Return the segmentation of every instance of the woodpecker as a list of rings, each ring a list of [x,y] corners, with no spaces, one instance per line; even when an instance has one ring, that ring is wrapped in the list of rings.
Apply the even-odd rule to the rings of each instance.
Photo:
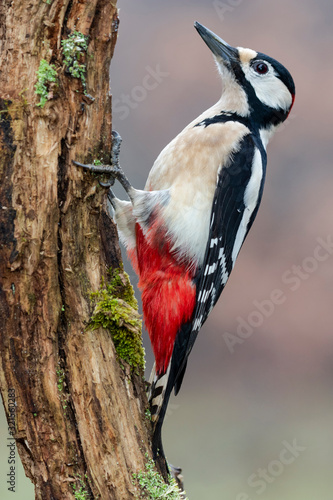
[[[149,395],[154,430],[153,449],[155,459],[164,459],[161,433],[163,421],[172,389],[177,395],[182,383],[188,359],[199,331],[216,303],[227,282],[239,252],[256,216],[262,197],[267,161],[266,146],[278,126],[286,120],[294,102],[295,88],[293,80],[287,69],[271,57],[247,48],[234,48],[198,22],[194,26],[211,51],[222,79],[222,95],[218,102],[193,121],[164,148],[156,160],[149,174],[144,191],[132,187],[119,165],[118,159],[121,137],[115,132],[110,166],[97,166],[76,164],[97,172],[109,174],[111,181],[104,186],[110,187],[116,177],[126,190],[130,201],[123,201],[115,197],[111,188],[108,192],[121,240],[126,246],[134,268],[139,277],[139,287],[142,293],[143,314],[155,357]]]

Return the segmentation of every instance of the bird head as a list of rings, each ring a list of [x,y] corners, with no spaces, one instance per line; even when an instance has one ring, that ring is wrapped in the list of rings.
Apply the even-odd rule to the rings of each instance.
[[[295,96],[295,86],[292,77],[287,69],[276,60],[262,53],[249,49],[239,47],[234,48],[200,23],[196,22],[195,27],[200,35],[212,52],[223,81],[222,101],[226,111],[239,114],[255,121],[259,129],[273,130],[286,119],[292,107]]]

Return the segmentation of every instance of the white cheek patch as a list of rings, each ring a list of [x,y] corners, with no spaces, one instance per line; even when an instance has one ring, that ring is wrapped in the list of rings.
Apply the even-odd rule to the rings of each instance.
[[[292,103],[292,97],[290,92],[284,83],[280,79],[272,66],[266,61],[264,63],[268,65],[269,69],[268,73],[261,75],[256,73],[254,69],[250,65],[250,61],[242,64],[242,68],[246,78],[252,86],[259,100],[264,104],[274,109],[280,109],[287,111],[290,107]]]

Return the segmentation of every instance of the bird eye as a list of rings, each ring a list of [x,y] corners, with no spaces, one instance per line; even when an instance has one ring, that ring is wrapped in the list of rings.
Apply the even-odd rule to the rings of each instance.
[[[255,61],[253,65],[254,70],[259,74],[262,75],[266,74],[269,70],[269,68],[267,64],[261,61]]]

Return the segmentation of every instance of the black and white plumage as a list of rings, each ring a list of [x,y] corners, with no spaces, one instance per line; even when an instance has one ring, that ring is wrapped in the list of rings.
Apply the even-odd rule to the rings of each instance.
[[[239,150],[233,154],[230,164],[226,164],[219,172],[215,194],[212,207],[209,237],[203,264],[199,269],[196,276],[197,299],[191,335],[188,346],[188,354],[200,329],[219,298],[230,275],[241,247],[257,213],[262,195],[266,166],[266,154],[264,148],[258,148],[255,144],[252,135],[248,134],[244,136],[239,145]]]
[[[109,197],[114,208],[118,230],[140,279],[144,318],[150,337],[155,357],[149,396],[154,427],[153,448],[155,459],[164,460],[161,433],[163,421],[172,389],[177,393],[182,383],[188,358],[200,329],[220,296],[234,266],[239,252],[256,216],[262,196],[267,161],[266,147],[275,130],[287,117],[294,102],[295,86],[290,73],[274,59],[250,49],[232,47],[198,22],[195,27],[212,52],[222,78],[223,88],[220,100],[191,123],[160,153],[151,170],[144,190],[136,190],[129,183],[120,168],[100,167],[99,171],[103,171],[118,178],[128,193],[130,201],[118,200],[110,190]]]
[[[179,165],[178,152],[184,149],[185,163],[189,166],[191,161],[200,168],[200,161],[211,164],[209,173],[216,178],[214,189],[210,194],[209,224],[207,220],[207,211],[201,213],[206,222],[196,222],[202,245],[197,245],[196,271],[193,279],[196,289],[196,298],[194,312],[190,322],[186,322],[177,333],[172,357],[167,372],[151,377],[152,386],[150,396],[156,421],[155,434],[155,447],[162,451],[161,428],[171,390],[179,391],[187,364],[187,360],[199,331],[220,296],[232,270],[241,247],[255,219],[262,196],[267,163],[266,146],[277,127],[286,119],[294,102],[295,88],[291,75],[282,65],[270,57],[249,49],[233,48],[197,22],[196,28],[213,53],[223,81],[223,91],[220,101],[188,126],[161,154],[154,164],[150,178],[162,174],[167,168],[172,170],[172,159]],[[194,176],[207,188],[207,179],[192,167]],[[200,131],[201,137],[193,139],[192,135],[195,129]],[[201,229],[205,225],[206,235]],[[193,232],[195,223],[191,227]]]

